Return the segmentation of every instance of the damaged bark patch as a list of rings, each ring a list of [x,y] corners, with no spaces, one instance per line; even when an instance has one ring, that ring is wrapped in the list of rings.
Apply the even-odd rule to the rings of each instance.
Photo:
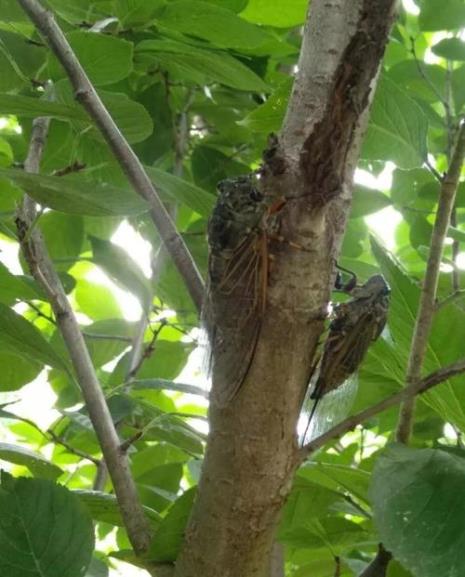
[[[392,11],[386,2],[382,7],[375,0],[366,0],[361,10],[359,22],[356,30],[341,56],[340,64],[335,72],[333,86],[328,96],[326,109],[322,119],[314,125],[311,133],[304,143],[300,157],[301,170],[305,176],[307,193],[313,206],[322,207],[339,195],[343,186],[347,155],[351,148],[359,120],[369,103],[373,80],[376,76],[386,43],[380,42],[380,38],[386,38],[392,22]]]

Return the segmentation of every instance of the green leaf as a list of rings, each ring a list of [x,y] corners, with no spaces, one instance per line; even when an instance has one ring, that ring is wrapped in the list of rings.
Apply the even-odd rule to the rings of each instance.
[[[436,55],[452,61],[465,61],[465,43],[458,38],[448,38],[442,40],[436,44],[431,47],[432,52]]]
[[[306,14],[308,7],[308,0],[287,0],[283,4],[282,0],[249,0],[246,9],[240,14],[244,19],[261,25],[265,25],[277,27],[292,27],[300,25],[304,23]]]
[[[94,532],[91,520],[87,512],[76,497],[66,488],[44,479],[14,479],[3,472],[1,481],[0,496],[0,508],[2,512],[0,523],[0,574],[10,577],[78,577],[84,576],[90,562],[94,546]]]
[[[23,354],[31,359],[62,370],[67,370],[66,365],[62,359],[54,350],[44,338],[39,330],[32,324],[5,305],[0,303],[0,345],[8,352],[15,354]]]
[[[62,120],[71,122],[78,132],[86,131],[87,127],[92,125],[90,119],[82,107],[75,102],[74,94],[67,81],[63,80],[56,83],[55,90],[60,101],[51,102],[40,99],[20,95],[0,94],[0,112],[4,114],[13,114],[30,118],[41,116],[50,116]],[[150,116],[142,105],[132,100],[122,93],[109,92],[101,90],[99,95],[118,126],[130,143],[135,143],[143,141],[152,134],[153,124]],[[98,130],[94,129],[88,133],[100,142],[104,139]]]
[[[81,502],[86,508],[91,516],[95,521],[108,523],[112,525],[120,526],[124,526],[118,502],[115,496],[110,494],[97,491],[85,490],[74,490],[73,493]],[[161,517],[153,510],[147,507],[144,507],[145,512],[150,521],[150,523],[154,529],[158,527]]]
[[[244,118],[237,123],[246,127],[255,132],[259,132],[267,134],[279,131],[286,112],[288,101],[290,95],[293,82],[293,78],[288,78],[281,83],[271,95],[266,102],[252,111]]]
[[[67,39],[93,84],[99,86],[115,83],[122,80],[128,76],[132,70],[133,47],[132,43],[114,36],[88,31],[76,30],[67,34]],[[66,73],[59,62],[54,58],[50,62],[49,69],[51,77],[55,79],[65,77]]]
[[[34,380],[42,369],[42,364],[21,355],[5,351],[0,351],[0,365],[1,369],[0,382],[0,392],[14,391],[20,388],[24,385]]]
[[[274,40],[272,36],[265,30],[246,21],[225,8],[197,0],[177,0],[169,3],[159,18],[163,25],[177,31],[204,39],[220,47],[251,51],[255,48],[265,43]]]
[[[29,282],[25,281],[27,277],[19,275],[13,275],[4,264],[0,262],[0,301],[6,304],[12,304],[17,300],[27,300],[42,299],[40,289],[35,290],[35,282],[31,279],[27,279]]]
[[[392,204],[389,197],[379,191],[359,185],[355,185],[353,193],[353,199],[350,218],[357,218],[377,212]]]
[[[47,246],[47,248],[52,260],[64,260],[68,262],[56,262],[55,267],[59,270],[66,270],[72,266],[80,253],[84,238],[84,227],[82,217],[50,211],[42,215],[39,220],[39,225]]]
[[[196,395],[208,398],[208,392],[206,389],[192,385],[179,383],[165,379],[159,379],[141,379],[131,381],[129,385],[131,389],[138,390],[169,390]]]
[[[463,456],[457,456],[440,450],[426,449],[418,450],[399,445],[394,445],[387,448],[378,459],[375,466],[370,494],[374,510],[374,518],[384,545],[407,568],[416,576],[429,577],[456,577],[463,572],[463,553],[465,529],[465,460]]]
[[[419,18],[419,24],[421,29],[425,31],[450,30],[454,30],[462,27],[465,23],[465,6],[462,0],[426,0],[423,3]]]
[[[202,216],[209,216],[215,203],[215,197],[204,190],[185,180],[175,176],[165,171],[152,167],[144,167],[151,180],[161,195],[168,199],[177,202],[181,202]]]
[[[356,498],[366,502],[368,501],[368,491],[370,475],[365,471],[351,467],[336,464],[320,462],[322,463],[310,463],[306,465],[299,470],[299,475],[312,482],[331,490],[338,491],[347,491],[353,494]]]
[[[93,260],[97,264],[119,285],[133,293],[140,301],[142,307],[145,311],[152,298],[152,290],[150,282],[144,274],[139,266],[129,255],[125,250],[109,241],[90,236],[93,253]]]
[[[69,214],[96,216],[123,216],[139,214],[148,209],[144,201],[133,192],[106,184],[90,183],[83,179],[74,176],[64,177],[37,175],[18,170],[0,168],[0,173],[8,178],[38,202],[55,210]]]
[[[228,54],[220,51],[215,52],[201,49],[188,44],[173,41],[161,40],[145,40],[136,45],[136,57],[149,64],[162,66],[164,68],[170,69],[199,84],[203,84],[208,80],[220,83],[240,90],[258,92],[268,92],[269,88],[262,79],[239,61]]]
[[[84,279],[80,279],[77,285],[74,295],[80,311],[87,315],[90,319],[99,320],[122,317],[122,312],[118,303],[112,291],[107,287],[103,285],[92,283]]]
[[[135,324],[118,318],[114,319],[108,319],[97,321],[85,327],[85,336],[87,345],[93,361],[94,366],[99,367],[107,363],[122,353],[131,343],[131,338],[133,337],[135,329]]]
[[[0,166],[5,167],[11,165],[14,157],[12,149],[9,143],[4,139],[0,137]]]
[[[427,155],[426,139],[428,126],[428,122],[421,108],[404,92],[392,81],[384,77],[378,85],[371,113],[369,126],[364,142],[361,155],[363,159],[393,161],[401,168],[412,168],[421,166],[425,160]]]
[[[34,477],[49,479],[54,481],[63,474],[63,470],[47,460],[41,455],[30,450],[10,443],[0,443],[0,459],[8,462],[27,467]]]
[[[177,557],[184,539],[184,533],[196,493],[196,488],[191,488],[179,497],[167,513],[154,537],[149,550],[146,555],[148,559],[158,562],[174,562]]]
[[[77,106],[71,106],[62,103],[49,101],[21,95],[15,95],[2,93],[0,96],[0,113],[5,114],[12,114],[32,118],[39,116],[50,116],[62,120],[73,120],[88,121],[88,118],[83,109]]]

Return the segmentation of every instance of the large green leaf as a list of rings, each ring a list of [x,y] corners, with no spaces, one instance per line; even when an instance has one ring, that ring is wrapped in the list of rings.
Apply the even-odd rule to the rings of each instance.
[[[67,35],[68,41],[93,84],[99,86],[115,83],[127,77],[132,70],[133,47],[132,43],[117,37],[89,31],[76,30]],[[49,70],[53,79],[65,77],[66,73],[57,60],[52,58]]]
[[[193,503],[196,491],[196,488],[191,488],[179,497],[168,512],[155,535],[147,555],[148,559],[158,562],[174,562],[178,556],[184,537],[184,533]]]
[[[271,132],[277,132],[280,128],[285,115],[293,81],[291,77],[281,83],[271,95],[266,102],[252,111],[240,121],[237,123],[246,127],[255,132],[262,132],[268,134]]]
[[[355,185],[353,193],[353,197],[350,218],[356,218],[374,213],[392,204],[389,197],[377,190],[372,189],[359,185]]]
[[[449,30],[454,30],[462,27],[465,23],[465,6],[462,0],[423,0],[419,19],[420,28],[426,31]]]
[[[388,550],[417,577],[457,577],[463,574],[463,551],[465,544],[465,462],[464,455],[458,456],[441,450],[425,449],[412,449],[398,444],[387,448],[378,459],[374,471],[370,493],[374,511],[374,519],[380,533],[380,538]]]
[[[42,364],[32,360],[32,359],[21,354],[14,354],[8,351],[2,350],[0,353],[0,365],[1,369],[0,380],[0,392],[14,391],[20,388],[24,385],[34,380],[42,369]]]
[[[118,526],[124,526],[116,496],[110,494],[97,491],[85,490],[74,490],[73,493],[83,504],[89,512],[92,518],[96,521],[103,522]],[[161,517],[154,511],[148,507],[144,507],[146,515],[149,519],[151,524],[154,529],[158,527]]]
[[[76,176],[64,177],[39,175],[13,169],[0,169],[0,173],[8,178],[38,202],[58,211],[71,214],[94,216],[123,216],[139,214],[147,210],[147,206],[143,200],[131,191],[105,184],[91,183],[85,179]]]
[[[299,470],[299,476],[328,489],[338,491],[347,491],[351,493],[358,499],[365,501],[368,499],[369,474],[365,471],[347,466],[336,464],[320,462],[318,463],[313,462],[307,464]]]
[[[43,456],[28,449],[20,446],[8,443],[0,443],[0,460],[24,466],[28,468],[32,474],[36,477],[55,480],[63,474],[63,471],[58,467],[44,458]]]
[[[152,298],[152,291],[150,281],[143,273],[141,269],[125,250],[109,241],[90,236],[93,252],[93,260],[97,264],[117,283],[138,297],[145,311]]]
[[[122,313],[121,309],[112,291],[106,286],[89,282],[84,279],[80,279],[77,285],[74,295],[80,311],[87,315],[90,318],[94,320],[101,320],[121,317]]]
[[[36,98],[20,95],[0,94],[0,112],[4,114],[13,114],[30,118],[47,115],[57,119],[71,122],[78,132],[86,131],[91,124],[91,120],[82,107],[77,104],[71,90],[66,81],[59,81],[56,86],[57,94],[61,101],[51,102]],[[130,143],[136,143],[144,140],[153,132],[153,124],[150,116],[142,105],[128,98],[125,94],[103,91],[99,91],[99,94],[119,128]],[[98,130],[94,129],[88,133],[100,142],[103,138]]]
[[[442,40],[436,44],[431,48],[432,52],[437,55],[449,60],[465,61],[465,43],[458,38],[448,38]]]
[[[88,513],[76,497],[66,488],[44,479],[15,479],[3,473],[1,478],[0,497],[0,508],[2,512],[0,519],[0,574],[9,577],[78,577],[84,576],[90,562],[94,545],[94,532],[92,523]]]
[[[282,0],[249,0],[246,8],[240,15],[248,21],[262,25],[266,25],[278,27],[293,27],[303,24],[308,6],[308,0],[287,0],[283,3]]]
[[[82,217],[74,215],[67,215],[62,213],[50,211],[42,215],[39,220],[39,225],[47,246],[48,251],[58,270],[66,270],[72,266],[80,253],[84,237],[84,229]]]
[[[271,35],[263,29],[250,23],[239,17],[229,10],[203,1],[195,0],[178,0],[169,3],[159,19],[163,24],[169,28],[207,40],[220,47],[251,50],[273,39]]]
[[[13,275],[4,264],[0,263],[0,301],[6,304],[11,304],[15,302],[15,300],[28,300],[41,299],[44,297],[32,279],[24,277],[20,275]]]
[[[66,364],[44,338],[39,330],[32,324],[5,305],[0,303],[0,344],[4,350],[16,354],[23,354],[31,359],[59,369],[67,370]]]
[[[384,76],[378,85],[370,117],[369,127],[364,142],[361,155],[363,159],[393,161],[401,168],[413,168],[421,166],[426,159],[427,152],[426,139],[428,124],[426,117],[416,102],[411,99],[399,86]]]
[[[266,83],[249,68],[225,52],[204,50],[191,45],[169,40],[144,40],[136,46],[136,57],[148,64],[153,64],[168,68],[185,76],[196,83],[203,84],[209,81],[218,82],[239,90],[259,92],[268,92],[269,88]]]
[[[154,167],[144,167],[151,180],[161,195],[168,200],[182,203],[203,216],[209,216],[215,202],[215,197],[204,190],[185,180],[175,176],[167,172]]]

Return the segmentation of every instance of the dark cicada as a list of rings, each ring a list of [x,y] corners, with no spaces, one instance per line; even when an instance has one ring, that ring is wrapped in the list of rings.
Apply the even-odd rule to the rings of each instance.
[[[267,243],[265,229],[268,211],[268,205],[256,186],[253,176],[243,176],[221,182],[218,187],[219,196],[208,225],[209,259],[209,279],[206,303],[204,309],[204,319],[211,349],[211,368],[215,385],[212,394],[212,403],[225,404],[233,397],[246,377],[254,352],[259,333],[260,323],[265,306],[267,277]]]
[[[322,356],[317,371],[316,380],[310,394],[313,404],[310,414],[312,420],[318,401],[328,393],[339,388],[355,377],[358,369],[370,345],[380,336],[386,323],[389,305],[390,288],[382,275],[374,275],[363,285],[354,289],[351,294],[352,298],[348,301],[335,306],[329,328],[329,333],[324,345]]]
[[[347,302],[336,305],[333,318],[330,324],[328,337],[325,343],[317,380],[311,395],[311,399],[318,399],[343,384],[346,379],[356,371],[363,359],[371,343],[379,337],[386,323],[389,304],[390,289],[382,275],[373,275],[363,286],[355,288],[352,292],[352,299]]]

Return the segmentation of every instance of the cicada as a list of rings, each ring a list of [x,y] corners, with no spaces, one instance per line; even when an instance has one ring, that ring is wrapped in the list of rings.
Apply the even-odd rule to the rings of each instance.
[[[265,307],[268,270],[268,263],[266,231],[270,204],[257,187],[252,174],[223,181],[218,185],[219,196],[208,225],[209,261],[209,278],[206,301],[204,308],[204,320],[211,349],[211,369],[215,384],[211,397],[212,402],[223,405],[233,398],[247,375],[253,356]]]
[[[316,373],[316,380],[310,391],[309,399],[314,402],[310,413],[309,421],[311,420],[319,401],[327,394],[338,389],[350,380],[353,380],[360,365],[370,345],[377,340],[385,327],[389,306],[390,287],[382,275],[374,275],[362,286],[354,288],[351,293],[352,298],[348,301],[335,306],[321,357]]]

